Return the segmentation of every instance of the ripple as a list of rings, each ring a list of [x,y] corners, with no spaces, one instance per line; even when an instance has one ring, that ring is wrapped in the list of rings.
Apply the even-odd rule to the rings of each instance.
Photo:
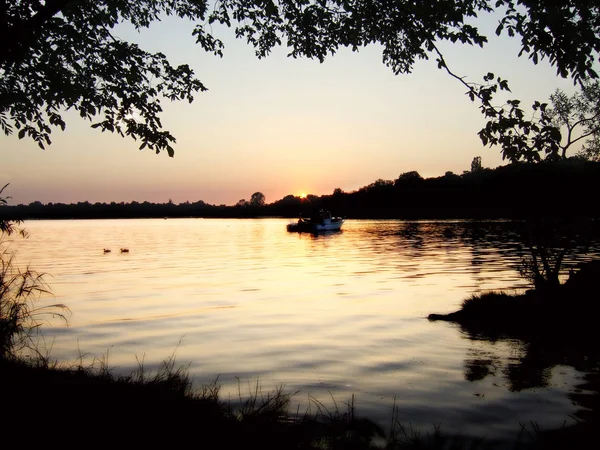
[[[554,424],[566,419],[575,410],[566,394],[575,381],[570,377],[561,378],[562,385],[511,392],[505,368],[523,361],[517,342],[481,342],[449,323],[431,323],[424,318],[431,312],[451,312],[470,295],[490,290],[521,290],[527,287],[518,272],[524,246],[509,222],[415,221],[346,221],[344,232],[330,236],[293,235],[285,231],[286,219],[242,220],[189,220],[36,221],[27,224],[32,238],[20,244],[18,257],[37,270],[53,274],[49,281],[56,299],[68,305],[72,312],[71,327],[45,326],[44,333],[55,358],[76,359],[82,352],[97,357],[108,354],[117,371],[137,368],[136,358],[142,358],[151,367],[157,367],[164,358],[174,353],[183,364],[189,364],[195,383],[212,382],[218,375],[224,395],[237,396],[256,380],[274,387],[281,383],[330,405],[333,396],[342,403],[356,394],[359,411],[381,421],[387,428],[394,401],[402,409],[403,419],[425,429],[438,419],[452,430],[494,437],[519,430],[517,420]],[[103,247],[116,249],[126,246],[132,250],[129,255],[101,254]],[[574,255],[566,259],[567,265],[598,255],[597,243],[588,256]],[[295,400],[306,405],[311,402],[307,396]],[[550,370],[550,380],[558,377]]]

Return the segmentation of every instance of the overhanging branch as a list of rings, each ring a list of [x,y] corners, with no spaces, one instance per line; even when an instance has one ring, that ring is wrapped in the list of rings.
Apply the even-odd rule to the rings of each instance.
[[[65,8],[71,4],[82,2],[84,0],[48,0],[42,5],[40,1],[40,9],[29,18],[25,20],[18,20],[10,26],[8,22],[7,11],[5,2],[2,2],[2,12],[0,27],[0,37],[3,44],[0,48],[0,68],[6,69],[8,65],[19,61],[26,51],[31,45],[40,29],[44,26],[45,23]]]

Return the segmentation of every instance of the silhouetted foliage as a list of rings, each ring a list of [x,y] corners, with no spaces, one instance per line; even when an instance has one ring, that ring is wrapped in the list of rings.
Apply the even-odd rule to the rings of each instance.
[[[257,207],[261,207],[265,205],[266,201],[265,195],[260,192],[255,192],[251,197],[250,202],[250,206]]]
[[[585,159],[596,161],[600,160],[600,81],[582,83],[580,91],[570,97],[560,90],[556,90],[554,94],[550,96],[552,107],[549,113],[553,125],[562,130],[565,137],[560,144],[562,158],[566,158],[567,152],[572,145],[578,143],[583,143],[581,148],[576,155]]]
[[[395,183],[396,186],[400,185],[404,183],[407,184],[416,182],[424,180],[423,179],[420,174],[416,171],[409,171],[411,172],[406,172],[401,174],[398,178]]]
[[[141,141],[140,149],[147,147],[158,152],[165,149],[172,157],[174,137],[163,129],[159,115],[162,111],[161,99],[192,101],[196,92],[206,90],[187,65],[172,66],[164,54],[146,52],[137,45],[120,39],[113,28],[122,21],[130,22],[136,29],[145,28],[162,15],[174,15],[190,20],[205,18],[207,11],[207,1],[162,1],[154,2],[109,0],[99,1],[56,0],[52,1],[35,0],[24,2],[0,2],[0,39],[5,43],[0,51],[0,126],[6,135],[16,132],[19,138],[30,137],[42,148],[51,143],[50,136],[53,126],[65,130],[66,124],[62,115],[64,110],[71,109],[77,111],[82,118],[89,120],[100,117],[91,127],[133,137]],[[217,52],[218,48],[213,38],[199,34],[198,41],[205,50]]]
[[[600,217],[600,206],[595,202],[581,202],[579,198],[600,190],[600,163],[573,158],[554,163],[546,162],[539,164],[518,163],[461,175],[448,175],[424,179],[415,172],[407,172],[410,176],[401,176],[395,180],[378,180],[353,192],[337,191],[333,194],[320,196],[309,195],[305,198],[289,195],[272,203],[257,207],[243,198],[235,206],[211,205],[201,201],[176,204],[157,204],[148,202],[114,203],[95,203],[81,202],[77,204],[50,203],[45,205],[38,201],[25,205],[0,206],[0,220],[39,218],[114,218],[175,217],[259,217],[263,216],[298,217],[322,209],[349,218],[446,219],[522,219],[536,217]]]
[[[234,28],[236,36],[254,46],[258,57],[266,57],[275,46],[286,44],[292,57],[304,56],[322,61],[341,47],[348,47],[355,51],[370,44],[381,44],[384,63],[397,74],[410,72],[416,60],[437,54],[439,68],[448,68],[435,43],[446,41],[483,47],[488,40],[473,23],[476,18],[492,12],[499,14],[500,22],[495,34],[504,34],[521,40],[521,54],[527,54],[534,64],[545,57],[561,76],[578,80],[597,77],[593,64],[600,50],[599,4],[591,0],[571,0],[549,3],[518,0],[499,0],[494,3],[484,0],[439,0],[433,7],[427,2],[377,0],[368,2],[337,0],[311,2],[223,0],[210,7],[207,0],[161,0],[152,2],[113,0],[32,0],[0,3],[0,126],[5,133],[34,139],[42,149],[49,144],[52,127],[65,128],[62,110],[71,109],[100,129],[141,140],[141,148],[148,147],[158,152],[165,149],[172,157],[174,137],[161,127],[161,98],[192,101],[195,93],[206,89],[187,64],[174,67],[162,53],[148,53],[135,44],[120,39],[114,31],[116,25],[126,21],[137,29],[146,28],[162,17],[170,15],[195,22],[193,36],[204,51],[222,56],[224,44],[212,34],[217,25]],[[491,86],[476,86],[458,78],[469,87],[469,94],[482,100],[482,109],[492,124],[481,136],[484,141],[502,143],[504,155],[512,160],[533,157],[520,139],[508,139],[508,129],[523,129],[526,125],[515,99],[507,110],[495,109],[489,101],[496,89],[508,89],[507,81],[499,79]],[[533,152],[554,152],[541,143]],[[491,82],[495,77],[490,73],[485,80]]]
[[[22,220],[17,218],[12,217],[9,215],[5,216],[1,213],[3,212],[1,208],[6,207],[10,198],[9,196],[3,196],[4,192],[9,185],[7,182],[0,190],[0,237],[4,237],[2,236],[5,235],[9,236],[15,232],[19,232],[22,236],[26,236],[26,231],[22,228],[18,227]]]
[[[483,170],[482,165],[481,158],[482,157],[478,156],[474,158],[471,164],[471,171],[472,173],[479,172]]]
[[[0,218],[0,233],[5,233],[9,234],[12,233],[12,224],[9,220],[5,220],[2,218]],[[7,187],[9,185],[7,184],[0,189],[0,207],[6,206],[7,202],[7,198],[2,196],[1,195]]]

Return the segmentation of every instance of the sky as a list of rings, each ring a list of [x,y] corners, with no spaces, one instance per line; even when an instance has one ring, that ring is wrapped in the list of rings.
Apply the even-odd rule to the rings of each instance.
[[[331,194],[336,187],[349,193],[378,179],[393,180],[406,171],[417,171],[425,178],[441,176],[448,170],[458,174],[469,169],[474,157],[481,156],[483,166],[494,168],[504,164],[498,147],[484,147],[476,134],[486,123],[477,106],[469,100],[462,85],[438,68],[434,58],[416,63],[411,74],[396,75],[382,63],[380,46],[370,46],[357,53],[344,48],[321,64],[316,60],[288,58],[286,48],[277,48],[269,57],[259,60],[250,46],[234,38],[233,31],[223,28],[213,30],[225,43],[224,58],[204,53],[191,36],[193,24],[174,18],[168,18],[139,33],[124,25],[115,32],[118,37],[139,43],[145,50],[164,52],[174,64],[188,63],[209,91],[196,94],[194,103],[163,101],[162,123],[176,138],[175,157],[139,149],[139,142],[90,128],[90,123],[71,113],[65,113],[66,131],[54,130],[51,145],[42,151],[33,141],[0,135],[0,186],[9,183],[10,204],[46,203],[107,202],[197,202],[232,205],[258,191],[264,193],[268,204],[291,194]],[[477,82],[489,71],[508,80],[514,96],[528,106],[535,100],[546,101],[557,87],[572,94],[573,82],[556,77],[556,71],[543,61],[536,66],[525,57],[518,58],[518,40],[494,37],[496,19],[487,16],[476,22],[491,41],[482,49],[456,44],[442,43],[440,47],[452,71]]]

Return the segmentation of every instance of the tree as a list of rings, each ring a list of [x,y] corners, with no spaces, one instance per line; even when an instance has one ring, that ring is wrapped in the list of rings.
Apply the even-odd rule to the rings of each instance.
[[[483,170],[480,156],[478,156],[474,158],[471,164],[471,172],[473,173],[480,172]]]
[[[265,195],[260,192],[255,192],[251,197],[250,201],[250,205],[256,207],[261,207],[265,205]]]
[[[600,160],[600,81],[582,83],[581,90],[570,97],[560,90],[556,90],[554,94],[550,96],[552,107],[548,113],[554,127],[565,131],[561,134],[566,137],[560,142],[561,156],[564,160],[567,156],[567,152],[572,145],[583,141],[582,146],[577,156],[594,161]]]
[[[385,180],[380,178],[368,185],[360,189],[369,192],[378,192],[387,191],[394,186],[394,181],[390,180]]]
[[[398,181],[419,181],[423,180],[422,176],[416,171],[410,171],[401,174],[398,179]]]
[[[112,30],[121,21],[128,21],[137,29],[147,27],[163,14],[202,20],[207,14],[207,1],[158,1],[154,2],[113,0],[96,1],[86,0],[37,0],[4,2],[0,0],[0,37],[5,44],[0,50],[0,126],[6,135],[17,132],[19,138],[30,137],[42,148],[51,143],[50,136],[53,127],[66,128],[61,112],[68,109],[76,110],[81,117],[91,121],[96,118],[92,127],[141,140],[140,149],[147,147],[158,152],[165,149],[172,157],[174,137],[162,127],[160,119],[161,99],[192,101],[195,93],[206,89],[187,65],[171,66],[165,55],[148,53],[134,44],[118,39]],[[219,52],[219,43],[199,31],[196,40],[207,50]]]
[[[404,186],[412,186],[424,180],[421,175],[416,171],[410,171],[400,174],[399,177],[394,182],[395,187]]]
[[[550,98],[552,105],[535,101],[532,106],[532,112],[528,118],[518,99],[509,100],[503,106],[493,106],[491,102],[494,94],[499,90],[510,91],[507,82],[499,77],[494,81],[494,74],[490,73],[483,78],[487,84],[477,86],[472,83],[465,83],[469,88],[469,94],[472,100],[480,99],[482,113],[489,119],[486,125],[479,133],[483,144],[500,145],[504,157],[513,162],[521,161],[536,162],[543,160],[555,161],[566,158],[568,149],[577,142],[583,141],[583,146],[578,155],[591,160],[597,159],[600,152],[600,143],[598,135],[600,128],[600,90],[598,81],[580,80],[580,91],[571,98],[558,89]]]
[[[218,24],[235,29],[235,35],[254,46],[258,57],[266,57],[274,47],[286,43],[292,57],[304,56],[322,61],[341,46],[356,50],[376,42],[382,45],[383,62],[397,74],[410,72],[416,60],[436,55],[438,66],[447,70],[469,88],[471,99],[481,99],[483,112],[495,125],[480,135],[484,143],[501,144],[506,158],[530,157],[506,138],[510,127],[526,127],[515,103],[505,111],[492,106],[491,98],[496,90],[508,89],[507,81],[499,79],[491,85],[472,84],[451,73],[436,43],[447,41],[483,47],[488,40],[473,24],[477,16],[496,11],[501,17],[496,34],[504,33],[521,40],[521,51],[535,63],[545,57],[561,76],[577,81],[598,77],[593,67],[600,50],[600,7],[596,0],[566,0],[548,3],[534,0],[437,0],[434,8],[429,2],[373,0],[219,0],[210,8],[207,0],[158,0],[151,2],[139,0],[33,0],[8,2],[0,1],[0,126],[6,135],[16,132],[19,138],[32,137],[42,149],[49,144],[52,128],[65,128],[62,112],[67,109],[75,110],[94,127],[139,139],[141,148],[147,147],[158,152],[165,149],[172,157],[174,137],[161,127],[161,99],[193,101],[195,93],[206,89],[187,65],[172,66],[163,54],[146,52],[135,44],[121,40],[112,31],[120,22],[130,22],[136,29],[145,28],[167,14],[197,22],[193,34],[202,49],[222,56],[223,43],[211,34]]]
[[[579,92],[570,97],[560,90],[556,90],[550,97],[551,105],[535,101],[532,107],[532,113],[528,119],[518,100],[508,100],[506,106],[492,107],[490,102],[482,100],[482,112],[490,119],[484,128],[479,133],[484,144],[500,145],[504,156],[514,162],[521,160],[532,162],[547,160],[558,160],[567,158],[567,152],[575,143],[584,143],[577,156],[592,160],[598,160],[600,156],[600,85],[599,81],[581,80]],[[508,90],[508,85],[499,78],[495,82],[479,89],[479,93],[490,91],[489,95],[490,101],[497,88]],[[492,73],[483,78],[489,82],[495,77]]]

